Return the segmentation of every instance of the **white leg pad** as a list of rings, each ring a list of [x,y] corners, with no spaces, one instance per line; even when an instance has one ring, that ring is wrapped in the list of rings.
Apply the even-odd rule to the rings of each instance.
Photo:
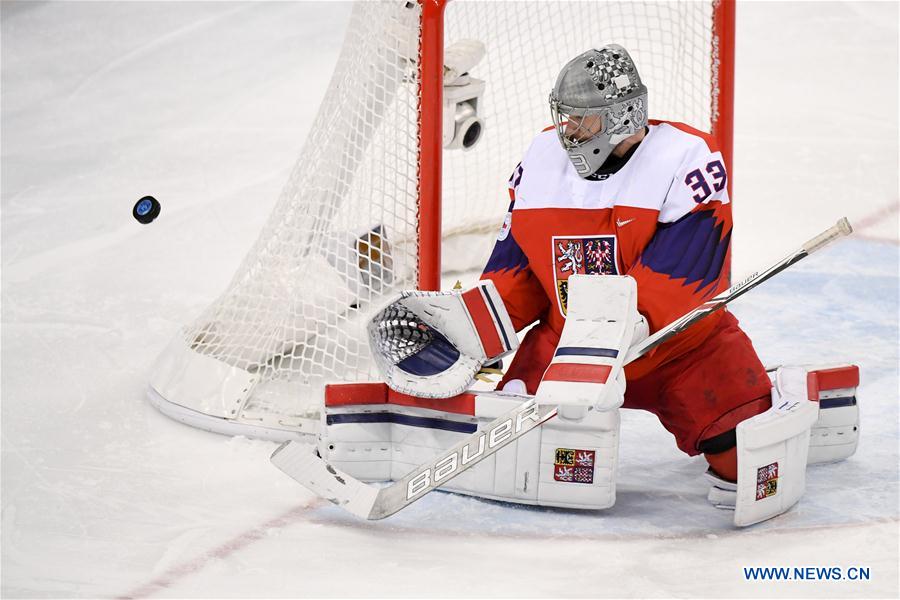
[[[811,430],[808,464],[828,463],[843,460],[853,455],[857,449],[859,438],[859,411],[857,401],[857,389],[859,382],[859,368],[854,365],[820,366],[778,366],[772,377],[774,386],[780,398],[805,398],[819,404],[818,417]]]
[[[818,402],[819,406],[818,418],[812,429],[808,464],[830,463],[847,459],[854,454],[858,446],[860,431],[860,420],[857,399],[857,388],[859,384],[859,368],[854,365],[842,365],[834,367],[809,369],[807,373],[807,385],[809,398]]]
[[[738,476],[734,523],[738,526],[745,526],[760,522],[783,513],[797,503],[805,490],[805,473],[809,447],[810,429],[818,415],[818,405],[804,398],[796,400],[784,400],[776,396],[773,388],[773,407],[766,412],[739,423],[736,429],[738,465]]]
[[[615,503],[615,476],[618,456],[619,414],[617,410],[591,411],[578,421],[556,418],[529,433],[450,481],[445,490],[486,498],[535,505],[587,509],[606,509]],[[384,481],[400,479],[417,466],[456,444],[478,427],[482,427],[529,397],[500,391],[467,395],[474,403],[474,416],[428,408],[404,406],[392,403],[345,404],[326,408],[318,449],[320,454],[337,468],[363,481]]]
[[[859,437],[859,414],[856,399],[856,392],[859,381],[859,368],[853,365],[817,366],[780,366],[771,374],[773,385],[773,409],[759,416],[750,428],[759,437],[762,429],[771,421],[777,421],[786,427],[787,433],[765,433],[773,438],[790,436],[783,441],[786,455],[797,454],[786,449],[790,447],[796,449],[799,437],[790,435],[790,421],[779,422],[778,407],[785,409],[795,403],[811,404],[817,408],[815,419],[810,429],[806,465],[845,460],[855,452]],[[775,475],[774,468],[757,473],[758,494],[763,496],[759,502],[768,498],[764,494],[793,487],[794,492],[785,493],[781,502],[788,508],[792,503],[789,497],[792,493],[798,497],[803,491],[797,488],[798,480],[794,477],[787,483],[783,478],[792,463],[788,467],[778,466],[777,480],[769,477]],[[705,475],[711,484],[707,499],[718,508],[735,510],[738,485],[721,478],[710,469]],[[750,467],[745,471],[746,483],[744,502],[752,508],[745,509],[739,525],[755,522],[750,515],[757,515],[756,494],[751,494],[753,480]],[[751,452],[739,453],[739,467],[744,467],[748,456],[758,457],[761,453],[758,447]],[[792,416],[795,421],[800,417]]]
[[[616,475],[618,456],[620,417],[618,409],[603,411],[593,411],[577,422],[577,427],[570,421],[558,418],[541,427],[540,481],[537,505],[592,509],[609,508],[615,504],[616,494]]]

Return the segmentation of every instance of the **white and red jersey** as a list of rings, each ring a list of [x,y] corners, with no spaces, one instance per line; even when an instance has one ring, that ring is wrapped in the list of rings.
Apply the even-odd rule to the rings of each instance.
[[[564,324],[567,298],[567,278],[574,273],[632,275],[638,284],[638,310],[647,317],[652,333],[728,287],[730,272],[730,241],[732,222],[724,160],[712,137],[680,123],[651,121],[643,141],[618,171],[589,180],[578,176],[552,128],[537,135],[510,179],[511,207],[482,277],[493,280],[518,331],[539,319],[537,336],[555,345]],[[640,377],[658,366],[699,346],[711,332],[719,318],[713,315],[626,368],[628,379]],[[531,358],[536,375],[526,379],[530,389],[546,367],[543,358]],[[527,339],[519,353],[528,352]]]

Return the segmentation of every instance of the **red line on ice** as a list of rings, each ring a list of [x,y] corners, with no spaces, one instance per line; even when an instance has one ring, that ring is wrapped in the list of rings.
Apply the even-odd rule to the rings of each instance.
[[[861,238],[876,241],[898,243],[899,239],[895,238],[872,236],[862,233],[866,230],[880,223],[891,215],[900,211],[900,199],[897,202],[883,207],[863,218],[858,222],[853,224],[854,230]]]
[[[168,569],[161,575],[116,598],[123,599],[145,598],[160,590],[170,588],[180,580],[203,569],[208,563],[215,559],[224,559],[266,536],[267,531],[276,528],[282,528],[295,523],[300,515],[309,509],[309,504],[304,504],[292,508],[281,515],[242,533],[204,554],[194,559]]]

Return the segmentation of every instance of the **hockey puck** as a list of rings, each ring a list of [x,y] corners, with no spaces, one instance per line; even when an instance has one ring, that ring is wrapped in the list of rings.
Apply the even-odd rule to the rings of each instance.
[[[134,206],[133,211],[133,217],[139,222],[143,224],[149,224],[159,216],[161,209],[160,203],[153,196],[145,196],[138,201]]]

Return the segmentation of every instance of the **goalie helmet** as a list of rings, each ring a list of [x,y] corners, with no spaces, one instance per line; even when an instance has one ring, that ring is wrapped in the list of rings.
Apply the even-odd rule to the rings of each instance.
[[[632,58],[622,46],[610,44],[598,49],[592,49],[576,57],[564,66],[558,77],[549,99],[553,121],[561,143],[579,175],[585,178],[597,171],[606,160],[617,144],[639,131],[647,125],[647,88],[642,82]]]

